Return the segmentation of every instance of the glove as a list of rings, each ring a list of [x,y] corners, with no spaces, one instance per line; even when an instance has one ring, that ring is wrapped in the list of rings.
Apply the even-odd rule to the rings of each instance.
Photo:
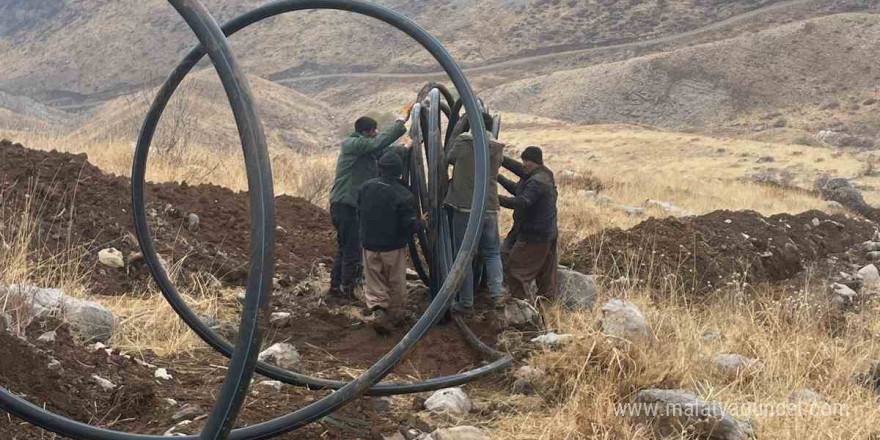
[[[407,104],[402,108],[402,116],[401,120],[407,121],[410,117],[413,108],[415,104],[416,103],[412,102]]]

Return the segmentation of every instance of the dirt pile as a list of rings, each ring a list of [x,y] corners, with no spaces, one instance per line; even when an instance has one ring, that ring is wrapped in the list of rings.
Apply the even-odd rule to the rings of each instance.
[[[0,344],[4,351],[4,356],[0,356],[0,385],[35,404],[84,422],[107,424],[116,420],[142,417],[159,406],[152,371],[130,358],[121,356],[117,353],[109,353],[104,349],[94,349],[78,346],[66,326],[59,326],[56,321],[33,322],[26,330],[26,338],[0,331]],[[34,429],[27,429],[20,425],[21,421],[4,417],[0,427],[0,438],[27,440],[44,438]],[[38,337],[46,331],[55,331],[55,340],[51,342],[36,341]],[[116,387],[111,390],[103,389],[95,377],[110,381]]]
[[[702,292],[709,291],[735,283],[750,283],[779,282],[791,279],[813,264],[822,264],[827,257],[838,256],[843,257],[850,248],[871,238],[878,225],[871,221],[814,211],[794,215],[782,214],[766,217],[752,211],[717,211],[702,216],[658,219],[652,218],[628,230],[613,229],[585,240],[578,245],[571,260],[576,269],[600,272],[614,279],[625,277],[632,281],[644,281],[657,288]]]
[[[134,238],[129,179],[104,173],[88,162],[86,155],[30,150],[8,141],[0,141],[0,194],[3,208],[20,213],[29,202],[32,215],[36,220],[35,258],[45,257],[40,263],[50,271],[52,265],[75,261],[86,275],[90,291],[103,294],[121,294],[142,288],[150,279],[145,267],[137,262],[138,249]],[[197,274],[212,274],[222,282],[242,284],[246,277],[249,249],[248,196],[219,186],[163,183],[147,185],[147,209],[153,234],[161,255],[178,275],[177,280],[182,286],[192,282]],[[276,242],[276,277],[291,282],[303,279],[317,262],[326,261],[333,253],[335,236],[327,212],[298,197],[282,196],[276,198],[278,232]],[[110,246],[120,250],[131,263],[121,270],[98,265],[98,252]],[[190,227],[186,217],[191,213],[199,217],[198,227]]]

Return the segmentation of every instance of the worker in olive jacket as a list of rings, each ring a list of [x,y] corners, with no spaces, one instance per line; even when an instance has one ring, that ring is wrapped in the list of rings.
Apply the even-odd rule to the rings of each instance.
[[[404,106],[404,112],[399,119],[380,134],[377,129],[378,125],[376,121],[367,117],[359,118],[355,124],[355,131],[343,141],[337,163],[336,174],[330,197],[330,211],[333,224],[337,232],[337,240],[338,250],[335,258],[331,276],[331,292],[341,294],[349,299],[354,299],[354,288],[362,279],[363,265],[362,249],[358,223],[357,200],[358,191],[365,182],[378,176],[377,161],[393,143],[406,133],[405,123],[409,118],[413,105]]]

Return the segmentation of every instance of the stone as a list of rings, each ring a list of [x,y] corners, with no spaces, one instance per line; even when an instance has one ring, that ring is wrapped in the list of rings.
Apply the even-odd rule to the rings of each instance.
[[[40,335],[37,339],[38,342],[50,343],[55,342],[56,338],[56,332],[54,331],[44,332],[41,336]]]
[[[860,245],[861,250],[867,253],[880,251],[880,242],[870,241],[866,241]]]
[[[98,257],[101,264],[107,267],[114,268],[125,268],[125,261],[122,252],[114,248],[107,248],[99,251]]]
[[[858,271],[858,275],[862,277],[866,285],[876,284],[880,284],[880,272],[874,264],[870,264],[865,266]]]
[[[718,354],[713,359],[713,363],[724,372],[728,374],[735,375],[741,372],[750,372],[759,370],[765,366],[763,362],[756,360],[737,354]]]
[[[813,218],[811,222],[814,227],[818,227],[821,225],[821,221],[817,218]]]
[[[775,162],[775,158],[771,156],[762,156],[764,157],[760,157],[757,161],[757,163],[771,163]]]
[[[818,189],[823,199],[827,201],[836,201],[846,208],[861,214],[870,215],[873,210],[866,202],[861,192],[850,183],[848,179],[840,177],[831,178],[825,177],[820,177],[816,182],[814,186]]]
[[[620,209],[630,217],[641,217],[645,215],[646,211],[644,208],[627,206],[621,206]]]
[[[544,370],[529,366],[523,366],[514,373],[516,379],[513,385],[513,391],[518,394],[531,395],[535,393],[541,380],[544,378],[545,374]]]
[[[649,337],[649,332],[645,317],[638,307],[633,303],[625,300],[617,299],[611,299],[601,307],[602,316],[601,321],[602,330],[605,335],[638,344],[647,344]]]
[[[702,333],[701,337],[704,342],[712,342],[716,341],[721,340],[723,336],[720,329],[716,327],[711,328],[707,329]]]
[[[817,392],[809,388],[803,388],[793,391],[789,396],[789,400],[795,402],[819,402],[823,400],[821,395]]]
[[[875,262],[880,262],[880,251],[874,251],[866,253],[866,256],[870,261]]]
[[[437,391],[425,401],[425,408],[433,413],[445,412],[461,414],[468,414],[473,408],[472,402],[465,392],[460,387],[444,389]]]
[[[188,230],[193,231],[198,230],[200,223],[200,219],[198,215],[194,213],[191,213],[186,216],[186,225]]]
[[[237,301],[238,302],[242,305],[244,305],[246,300],[246,291],[242,290],[238,292],[237,292],[235,297]]]
[[[274,326],[279,328],[283,328],[287,327],[291,324],[292,318],[291,313],[287,312],[273,312],[270,317],[270,323]]]
[[[394,398],[386,396],[371,399],[372,406],[374,410],[378,413],[387,413],[391,411],[394,405]]]
[[[154,373],[154,377],[158,379],[166,380],[170,380],[174,377],[168,373],[167,369],[163,368],[158,368]]]
[[[502,319],[505,327],[511,327],[522,330],[534,330],[542,327],[542,318],[538,312],[527,302],[516,298],[513,298],[505,304]]]
[[[572,270],[560,266],[557,273],[558,301],[565,309],[572,310],[591,310],[595,305],[597,293],[597,280],[596,276],[591,276]]]
[[[113,391],[117,386],[110,381],[96,375],[91,375],[93,381],[97,383],[104,391]]]
[[[425,440],[490,440],[490,437],[483,431],[478,428],[471,426],[460,426],[456,427],[439,429],[430,434]]]
[[[300,355],[293,346],[287,343],[276,343],[265,350],[258,355],[258,359],[263,362],[266,362],[288,370],[292,370],[299,366],[301,359]]]
[[[0,334],[8,332],[12,332],[14,323],[12,316],[6,313],[0,313]]]
[[[838,283],[834,283],[832,286],[832,302],[833,302],[842,306],[849,306],[855,304],[858,296],[855,291],[846,285]]]
[[[773,186],[783,187],[787,187],[791,186],[795,176],[790,172],[783,170],[772,170],[756,173],[751,175],[748,180],[750,180],[754,183]]]
[[[828,130],[822,130],[817,133],[815,138],[824,144],[832,147],[870,149],[874,147],[875,143],[871,138]]]
[[[833,201],[827,201],[826,206],[827,209],[832,210],[842,210],[846,208],[840,203],[832,200]]]
[[[647,389],[636,394],[634,403],[643,407],[650,407],[653,411],[645,411],[635,418],[639,422],[650,425],[659,437],[692,438],[690,437],[712,440],[743,440],[755,438],[755,431],[752,423],[737,419],[724,412],[722,405],[716,402],[708,402],[700,399],[690,391],[680,390]]]
[[[547,347],[554,348],[560,347],[565,343],[573,339],[575,335],[567,334],[558,334],[554,332],[551,332],[531,339],[531,342]]]
[[[171,418],[173,422],[178,422],[186,420],[192,420],[206,413],[202,408],[194,405],[186,404],[179,410],[173,414]]]
[[[106,342],[111,338],[115,324],[115,317],[107,308],[97,302],[78,299],[68,296],[61,289],[43,289],[27,285],[13,285],[0,288],[0,296],[4,293],[19,296],[28,304],[30,314],[38,318],[44,318],[50,316],[57,316],[70,323],[73,329],[87,342]]]
[[[60,361],[56,359],[52,358],[50,362],[47,366],[47,368],[51,371],[55,371],[60,373],[63,372],[63,367]]]
[[[265,389],[279,393],[283,390],[283,386],[282,382],[273,380],[267,381],[262,381],[257,384],[258,388]]]

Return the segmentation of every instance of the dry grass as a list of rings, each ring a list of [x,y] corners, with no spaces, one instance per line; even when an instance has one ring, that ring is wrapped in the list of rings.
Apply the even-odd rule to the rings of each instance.
[[[874,392],[853,383],[852,375],[868,370],[871,361],[880,357],[880,347],[875,336],[880,328],[871,316],[880,311],[880,304],[875,302],[860,314],[847,316],[845,337],[830,336],[825,312],[797,307],[798,295],[791,301],[779,300],[778,291],[741,292],[748,296],[736,302],[724,296],[702,305],[690,305],[672,300],[652,300],[654,292],[625,292],[608,290],[602,299],[625,296],[640,305],[655,337],[649,347],[621,347],[608,340],[597,328],[600,313],[570,313],[554,309],[545,315],[552,327],[577,336],[577,341],[560,350],[539,352],[527,361],[548,373],[541,388],[547,407],[541,412],[518,413],[498,421],[494,431],[498,438],[526,439],[653,438],[646,430],[615,414],[614,405],[631,401],[635,393],[645,388],[683,388],[693,390],[702,398],[735,405],[789,403],[792,391],[808,387],[820,393],[825,403],[846,405],[850,414],[842,417],[778,416],[755,414],[760,438],[834,439],[864,439],[880,425],[880,413]],[[757,372],[730,377],[719,371],[711,364],[711,357],[724,353],[737,353],[764,361],[765,367]],[[724,337],[717,341],[704,341],[702,335],[709,329],[718,329]]]
[[[635,392],[648,387],[678,387],[692,389],[705,398],[736,404],[787,402],[790,392],[807,386],[820,392],[828,403],[847,403],[850,417],[757,417],[761,437],[795,439],[866,438],[880,422],[875,395],[850,381],[853,373],[864,371],[872,360],[880,359],[879,326],[871,317],[880,312],[880,306],[872,302],[861,313],[847,315],[844,336],[831,335],[827,312],[803,306],[811,292],[735,291],[698,305],[673,296],[663,299],[655,292],[605,289],[601,298],[627,297],[642,306],[655,337],[647,348],[627,347],[611,343],[596,329],[599,313],[572,313],[552,308],[545,313],[549,327],[578,336],[576,341],[560,350],[537,352],[525,361],[548,372],[539,397],[512,396],[505,390],[476,386],[469,389],[479,405],[504,408],[492,418],[469,416],[459,422],[475,423],[490,430],[495,439],[588,439],[653,438],[648,430],[614,414],[614,404],[630,401]],[[504,138],[516,148],[535,143],[546,147],[548,165],[558,172],[571,169],[578,177],[561,182],[560,219],[565,245],[610,227],[628,227],[643,219],[626,215],[619,206],[643,206],[647,199],[668,201],[687,212],[697,214],[719,209],[751,209],[767,214],[825,207],[822,201],[801,190],[760,186],[740,179],[764,166],[789,167],[796,176],[793,184],[806,187],[820,172],[858,173],[862,166],[856,158],[817,148],[666,133],[631,126],[575,127],[549,120],[513,117]],[[204,347],[176,316],[158,293],[149,291],[118,298],[101,298],[122,320],[112,345],[134,353],[150,350],[162,356],[175,356]],[[149,179],[159,181],[186,180],[190,183],[217,183],[242,191],[247,185],[239,155],[218,155],[195,145],[183,156],[172,158],[157,156],[150,162]],[[333,174],[334,155],[305,157],[286,151],[272,151],[277,191],[325,202],[328,178]],[[127,176],[132,151],[128,143],[114,142],[102,145],[70,144],[61,139],[0,133],[33,147],[86,153],[101,169]],[[233,291],[220,291],[208,280],[201,280],[193,291],[183,293],[196,312],[234,323],[238,308]],[[732,378],[718,373],[707,359],[727,351],[761,359],[767,366],[755,375]],[[597,187],[612,200],[608,205],[578,194],[579,190]],[[4,268],[21,267],[21,245],[17,254],[0,250]],[[709,328],[718,328],[725,337],[716,342],[705,342],[701,335]],[[755,158],[770,155],[777,159],[773,164],[755,164]],[[648,208],[647,215],[668,215],[658,208]],[[12,278],[28,278],[26,268]]]

